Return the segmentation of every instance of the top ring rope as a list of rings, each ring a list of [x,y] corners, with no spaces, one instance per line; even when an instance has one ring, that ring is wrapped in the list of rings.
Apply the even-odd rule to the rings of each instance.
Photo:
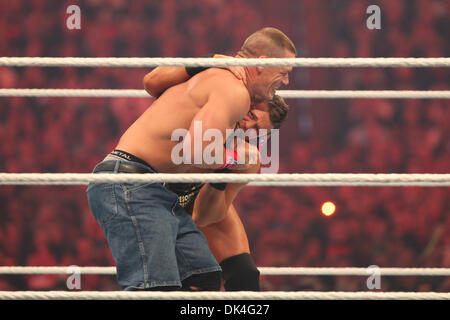
[[[445,57],[433,58],[394,58],[390,57],[384,58],[262,58],[230,58],[226,59],[210,58],[163,58],[159,57],[149,58],[143,58],[129,57],[125,58],[115,57],[99,58],[101,57],[0,57],[0,66],[23,67],[27,66],[32,67],[122,67],[139,68],[163,66],[183,66],[196,67],[200,66],[209,67],[242,66],[281,66],[304,67],[372,67],[378,68],[385,67],[450,67],[450,58]]]
[[[384,98],[402,99],[406,98],[417,99],[450,99],[450,90],[428,91],[420,91],[402,90],[398,91],[388,90],[361,90],[357,91],[353,90],[280,90],[276,93],[284,98],[298,98],[309,99],[316,98],[323,99],[346,98]],[[145,90],[127,89],[42,89],[26,88],[22,89],[16,88],[8,88],[6,89],[0,89],[0,97],[5,96],[40,97],[92,97],[99,98],[122,97],[145,98],[151,97]]]

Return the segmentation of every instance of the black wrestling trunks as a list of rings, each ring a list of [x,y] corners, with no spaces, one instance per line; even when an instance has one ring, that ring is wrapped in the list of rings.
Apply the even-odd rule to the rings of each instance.
[[[205,183],[164,183],[165,187],[171,191],[178,195],[178,199],[179,203],[188,213],[192,214],[193,205],[195,200],[197,196],[204,184]]]

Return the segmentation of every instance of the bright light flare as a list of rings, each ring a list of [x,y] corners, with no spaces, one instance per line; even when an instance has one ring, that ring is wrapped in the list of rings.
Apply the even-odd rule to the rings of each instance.
[[[334,214],[336,210],[336,207],[334,203],[330,201],[328,201],[323,203],[321,208],[322,214],[326,216],[330,216]]]

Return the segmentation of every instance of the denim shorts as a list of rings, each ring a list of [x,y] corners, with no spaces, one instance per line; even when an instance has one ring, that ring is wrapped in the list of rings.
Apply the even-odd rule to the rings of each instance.
[[[220,267],[209,249],[205,236],[199,231],[191,217],[178,203],[177,195],[168,190],[160,183],[89,183],[87,190],[87,197],[92,214],[103,230],[116,264],[118,283],[123,290],[134,290],[165,286],[182,286],[182,281],[192,275],[220,271]],[[126,160],[105,160],[109,162],[122,162],[151,169],[140,163]],[[117,169],[113,171],[97,173],[117,173]]]

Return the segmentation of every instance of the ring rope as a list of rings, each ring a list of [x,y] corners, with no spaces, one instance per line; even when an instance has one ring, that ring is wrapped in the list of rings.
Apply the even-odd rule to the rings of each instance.
[[[424,91],[402,90],[398,91],[394,90],[306,90],[281,90],[276,93],[284,98],[322,99],[349,98],[383,98],[402,99],[406,98],[415,99],[450,99],[450,90]],[[26,88],[22,89],[18,88],[4,88],[0,90],[0,96],[43,97],[99,97],[104,98],[121,97],[148,98],[151,96],[144,90],[132,89],[44,89]]]
[[[306,67],[450,67],[450,58],[330,58],[256,59],[171,58],[44,58],[40,57],[26,58],[12,58],[0,57],[0,66],[24,66],[127,67],[176,66],[283,66]],[[222,299],[307,300],[370,300],[411,299],[418,300],[443,299],[450,300],[450,293],[426,292],[274,292],[115,292],[66,292],[62,291],[36,292],[31,291],[21,292],[0,291],[0,299],[31,299],[35,300],[64,299],[113,299],[161,299],[165,300],[198,299]],[[273,182],[277,183],[286,182],[292,184],[333,185],[347,180],[344,185],[365,185],[412,185],[450,185],[450,175],[423,174],[395,175],[344,174],[347,179],[343,179],[343,174],[325,174],[326,180],[317,178],[307,182],[309,174],[302,174],[303,180],[296,174],[296,179],[282,181],[277,173],[277,180],[259,179],[268,175],[256,175],[250,182],[257,183]],[[450,98],[449,91],[328,91],[320,90],[314,91],[286,90],[279,94],[286,98]],[[66,97],[70,96],[99,97],[149,97],[144,90],[95,90],[51,89],[1,89],[0,96],[41,96]],[[0,184],[29,184],[30,180],[35,184],[65,184],[72,183],[81,176],[92,176],[87,182],[96,180],[92,174],[0,174]],[[262,274],[272,275],[276,274],[367,275],[369,269],[361,268],[260,268]],[[410,275],[445,275],[450,273],[448,268],[385,268],[379,270],[382,275],[405,275],[407,269]],[[67,267],[0,267],[0,274],[49,273],[67,273]],[[194,182],[198,175],[192,174],[177,175],[176,180],[169,181],[167,174],[151,174],[145,181],[151,178],[156,182]],[[210,182],[237,182],[243,178],[241,174],[229,174],[224,180],[222,175],[202,174],[202,180],[211,178]],[[103,272],[115,275],[115,267],[84,267],[84,274]],[[111,182],[111,177],[94,176],[102,182]],[[127,175],[126,182],[134,178]],[[113,180],[117,181],[119,176],[115,175]],[[359,176],[360,180],[354,180],[355,176]],[[163,180],[157,181],[157,175]]]
[[[382,268],[372,269],[374,268],[334,267],[259,267],[258,269],[262,275],[279,275],[330,276],[365,276],[373,274],[375,269],[381,276],[450,276],[450,268]],[[76,271],[82,274],[89,275],[116,275],[116,267],[95,267],[91,266],[87,267],[69,266],[71,267],[58,266],[2,266],[0,269],[0,275],[20,275],[43,274],[63,274],[74,273],[75,271],[72,267],[76,267]]]
[[[86,173],[0,173],[0,185],[86,185],[90,182],[114,183],[133,182],[174,182],[181,183],[204,182],[245,183],[256,186],[336,186],[450,186],[450,174],[338,174],[334,173],[318,174],[241,174],[237,173],[223,174],[214,173],[210,174],[201,173],[197,174],[193,173],[185,174],[162,173],[152,174],[114,174],[102,173],[98,174]]]
[[[104,58],[96,57],[0,57],[0,66],[28,67],[135,67],[179,66],[189,66],[194,67],[203,66],[207,67],[242,66],[281,66],[304,67],[372,67],[376,68],[383,67],[450,67],[450,58],[443,57],[433,58],[395,58],[391,57],[383,58],[262,58],[230,58],[226,59],[210,58],[167,58],[157,57],[151,58],[121,57],[108,57]]]
[[[75,292],[59,291],[0,291],[0,300],[72,300],[450,300],[450,293],[442,292],[350,292],[329,291],[327,292],[311,291],[292,292],[280,291],[252,292],[248,291],[232,292],[219,292],[215,291],[199,292],[192,292],[124,291],[79,291]]]

